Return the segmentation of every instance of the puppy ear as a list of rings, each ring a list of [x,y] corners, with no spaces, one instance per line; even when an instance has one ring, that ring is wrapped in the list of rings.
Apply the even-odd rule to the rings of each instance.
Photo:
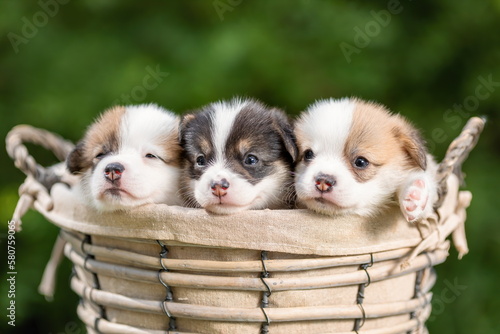
[[[295,162],[298,156],[298,150],[292,124],[289,119],[287,115],[284,114],[284,112],[278,109],[272,109],[273,117],[273,125],[282,138],[285,148],[292,158],[292,162]]]
[[[84,153],[84,144],[83,142],[79,142],[76,146],[69,154],[66,160],[66,164],[69,171],[73,174],[77,174],[81,172],[81,171],[85,169],[84,158],[85,160]]]
[[[179,139],[179,143],[182,143],[185,131],[188,127],[188,125],[195,117],[195,115],[193,114],[186,114],[182,116],[179,126],[179,132],[178,130]]]
[[[400,124],[394,127],[393,130],[396,139],[400,144],[402,148],[408,156],[410,164],[415,167],[419,167],[423,170],[426,170],[427,164],[427,158],[426,153],[427,153],[425,141],[422,138],[419,132],[411,125],[407,122],[400,118]]]

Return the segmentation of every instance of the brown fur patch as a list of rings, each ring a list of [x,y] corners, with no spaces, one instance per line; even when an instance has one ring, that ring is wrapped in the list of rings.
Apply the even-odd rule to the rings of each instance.
[[[344,154],[349,165],[358,182],[365,182],[374,177],[377,173],[378,168],[384,165],[395,163],[404,165],[407,168],[420,168],[425,169],[425,148],[416,129],[415,129],[399,115],[393,115],[386,109],[383,106],[359,100],[355,100],[356,106],[353,116],[351,128],[346,144]],[[370,163],[366,169],[360,169],[355,167],[354,162],[357,157],[365,157]]]
[[[395,123],[392,131],[394,136],[408,156],[407,157],[406,161],[410,167],[417,167],[426,170],[427,166],[427,152],[425,142],[422,138],[418,130],[415,128],[407,121],[398,115],[394,115]]]
[[[99,154],[106,154],[110,152],[118,151],[120,122],[125,111],[124,107],[118,106],[109,109],[102,114],[88,129],[84,137],[70,154],[67,160],[67,166],[71,173],[75,174],[83,172],[94,166],[94,158]]]
[[[155,144],[163,148],[163,152],[161,157],[164,161],[166,163],[175,167],[181,167],[181,155],[182,149],[179,142],[179,135],[178,126],[176,126],[174,131],[171,131],[159,137],[157,142]]]
[[[209,154],[210,154],[213,149],[213,146],[211,142],[206,138],[200,138],[200,142],[199,143],[201,151],[208,155]]]
[[[237,142],[235,146],[237,147],[237,150],[241,155],[242,156],[252,148],[253,144],[248,138],[243,138]]]

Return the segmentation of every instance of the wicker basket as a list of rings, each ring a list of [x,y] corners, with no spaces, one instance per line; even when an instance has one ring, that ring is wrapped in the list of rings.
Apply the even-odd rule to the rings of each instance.
[[[413,333],[426,333],[425,323],[431,311],[432,287],[436,278],[433,266],[445,261],[448,254],[450,234],[460,256],[468,252],[464,229],[465,211],[471,200],[470,192],[459,191],[460,167],[475,144],[484,125],[483,119],[471,118],[462,133],[451,145],[440,167],[440,199],[435,214],[418,224],[407,224],[397,208],[390,208],[383,215],[369,220],[351,217],[334,218],[317,215],[306,210],[269,210],[251,211],[231,216],[216,216],[199,209],[153,205],[142,207],[127,213],[98,213],[86,208],[68,185],[76,181],[65,173],[63,163],[47,169],[37,165],[22,143],[28,141],[51,149],[62,161],[73,146],[59,137],[45,131],[25,126],[15,127],[7,137],[7,149],[17,166],[29,176],[20,189],[21,196],[13,218],[20,225],[20,217],[32,207],[62,229],[40,287],[43,294],[53,293],[54,274],[62,252],[75,264],[70,287],[82,298],[77,310],[89,333],[362,333],[368,334]]]

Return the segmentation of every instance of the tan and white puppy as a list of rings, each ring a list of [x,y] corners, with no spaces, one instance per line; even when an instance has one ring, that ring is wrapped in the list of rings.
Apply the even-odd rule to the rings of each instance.
[[[178,140],[179,117],[172,113],[153,104],[135,106],[115,107],[107,110],[90,126],[84,137],[70,154],[67,159],[67,167],[71,173],[82,175],[81,186],[82,195],[90,205],[98,210],[107,211],[122,210],[150,203],[162,203],[172,205],[182,204],[177,192],[179,188],[180,158],[181,149]]]
[[[418,131],[400,115],[392,114],[383,106],[353,98],[345,98],[337,100],[333,99],[318,101],[308,108],[298,119],[295,124],[295,133],[299,149],[299,157],[296,169],[295,184],[298,201],[314,211],[328,215],[349,214],[368,216],[376,214],[392,202],[398,201],[402,211],[407,220],[411,222],[419,220],[432,212],[434,203],[437,198],[436,171],[436,164],[426,151],[424,143]]]
[[[230,101],[213,103],[192,114],[186,115],[183,119],[181,127],[181,144],[184,150],[185,163],[181,179],[182,187],[187,206],[202,207],[208,211],[219,214],[229,214],[249,209],[280,208],[288,207],[293,196],[293,184],[292,167],[297,154],[297,148],[294,140],[292,127],[286,115],[280,109],[270,108],[255,100],[234,99]]]

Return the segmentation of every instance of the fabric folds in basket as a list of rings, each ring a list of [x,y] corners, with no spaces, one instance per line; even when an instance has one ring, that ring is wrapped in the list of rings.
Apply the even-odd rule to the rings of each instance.
[[[53,210],[47,211],[40,207],[39,211],[56,224],[63,228],[77,230],[83,233],[122,237],[167,240],[216,247],[224,247],[285,252],[295,254],[328,255],[349,255],[362,254],[417,245],[421,240],[421,235],[416,225],[406,222],[400,212],[399,207],[389,207],[382,215],[373,218],[347,217],[330,217],[316,214],[307,210],[259,210],[243,212],[235,215],[223,216],[210,214],[203,210],[163,205],[149,205],[125,212],[103,213],[93,211],[82,205],[79,195],[60,183],[52,188],[51,196],[55,202]]]

